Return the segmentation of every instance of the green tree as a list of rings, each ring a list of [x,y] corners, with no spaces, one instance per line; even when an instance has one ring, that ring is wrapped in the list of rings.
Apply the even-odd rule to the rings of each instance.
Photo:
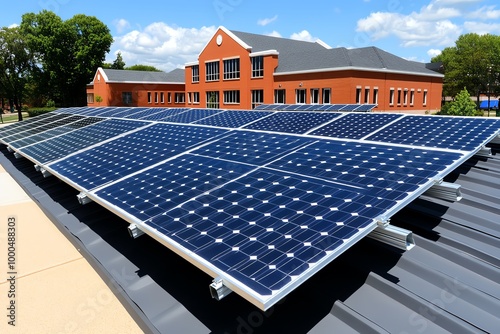
[[[34,58],[29,49],[18,27],[12,28],[4,28],[0,29],[0,85],[1,89],[15,107],[18,112],[18,119],[22,121],[22,103],[24,96],[26,86],[31,74],[35,69],[34,62]]]
[[[476,116],[477,112],[476,104],[471,100],[471,97],[466,88],[462,88],[464,89],[458,93],[454,100],[455,101],[450,102],[446,109],[446,113],[449,115],[460,116]]]
[[[147,65],[143,65],[137,64],[138,65],[133,65],[125,68],[125,70],[143,71],[162,72],[162,71],[152,66]]]
[[[500,94],[499,76],[500,70],[500,36],[488,34],[484,35],[480,35],[473,33],[469,33],[460,36],[453,47],[445,48],[439,56],[433,58],[431,62],[442,62],[445,73],[443,92],[444,96],[454,96],[460,92],[463,87],[476,95],[478,101],[481,93],[490,93],[495,96]]]
[[[123,70],[125,67],[125,62],[124,62],[122,57],[121,52],[118,52],[115,60],[112,64],[110,68],[113,69],[118,69]]]
[[[102,65],[113,39],[107,26],[95,17],[77,14],[65,22],[53,12],[44,10],[37,14],[31,13],[24,14],[22,18],[21,29],[26,36],[28,44],[35,54],[42,70],[37,80],[46,88],[46,92],[49,97],[63,106],[77,106],[86,104],[86,86],[92,79],[97,68]]]

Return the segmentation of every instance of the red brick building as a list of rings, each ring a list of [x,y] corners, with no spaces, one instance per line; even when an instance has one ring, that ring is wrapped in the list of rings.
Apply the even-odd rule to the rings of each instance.
[[[327,104],[339,103],[352,104],[375,104],[379,106],[374,110],[415,113],[434,112],[441,108],[443,75],[429,68],[423,63],[409,61],[375,47],[351,49],[343,48],[331,48],[321,42],[309,42],[233,31],[220,27],[199,54],[198,61],[186,64],[183,82],[166,81],[161,83],[143,82],[127,89],[132,92],[132,104],[139,106],[182,106],[195,108],[251,109],[260,104],[286,103]],[[108,85],[99,86],[99,73],[103,78],[103,70],[99,69],[93,82],[93,93],[104,97],[108,104],[99,105],[122,105],[124,88],[117,78],[103,81]],[[164,91],[176,94],[172,104],[154,103],[156,94]],[[130,80],[124,75],[122,84]],[[110,76],[110,70],[104,70],[105,74]]]
[[[185,107],[184,83],[185,77],[183,69],[177,69],[168,73],[162,72],[119,70],[98,68],[93,80],[87,87],[87,106],[119,106],[142,107]]]

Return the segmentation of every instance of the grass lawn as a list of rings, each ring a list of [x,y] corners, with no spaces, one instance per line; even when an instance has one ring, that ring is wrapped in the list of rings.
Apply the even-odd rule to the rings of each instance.
[[[10,114],[2,114],[2,119],[4,123],[7,123],[14,122],[18,121],[18,114],[16,113],[12,113]],[[27,112],[23,112],[22,114],[24,119],[28,118],[28,114]],[[1,120],[0,123],[1,125]]]

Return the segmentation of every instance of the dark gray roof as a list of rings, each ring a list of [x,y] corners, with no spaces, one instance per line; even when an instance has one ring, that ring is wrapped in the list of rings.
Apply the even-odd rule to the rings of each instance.
[[[211,278],[148,236],[131,240],[126,230],[127,223],[94,202],[80,207],[75,198],[78,192],[64,183],[45,178],[33,168],[33,164],[25,159],[17,159],[0,144],[0,163],[19,182],[105,279],[146,333],[315,333],[432,333],[441,332],[462,333],[497,332],[500,327],[500,227],[500,145],[493,145],[494,156],[487,159],[472,158],[447,177],[446,181],[461,184],[464,198],[459,202],[453,203],[421,196],[392,218],[391,224],[413,230],[416,241],[416,247],[403,253],[397,249],[367,238],[360,241],[294,291],[281,302],[264,313],[233,293],[218,302],[210,298],[208,288]]]
[[[258,52],[272,50],[277,50],[279,53],[279,65],[276,71],[277,74],[282,73],[329,70],[352,68],[372,70],[378,70],[390,72],[402,72],[438,76],[442,75],[430,69],[426,68],[426,64],[407,60],[375,47],[368,47],[352,49],[342,48],[327,48],[319,43],[267,36],[236,31],[230,31],[247,44],[252,47],[251,52]]]
[[[185,78],[184,69],[175,69],[170,72],[135,71],[131,70],[102,69],[108,78],[108,82],[128,82],[151,83],[185,83]]]

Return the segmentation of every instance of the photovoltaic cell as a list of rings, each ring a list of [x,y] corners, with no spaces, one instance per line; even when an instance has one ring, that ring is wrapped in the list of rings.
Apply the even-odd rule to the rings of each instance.
[[[395,120],[404,116],[401,115],[386,113],[388,114],[356,113],[350,113],[331,122],[311,132],[312,135],[325,136],[339,138],[360,139],[368,135]]]
[[[192,124],[200,124],[228,128],[238,128],[254,121],[263,117],[267,116],[271,114],[270,112],[262,111],[248,111],[244,110],[240,111],[232,110],[228,110],[222,112],[195,122]]]
[[[12,135],[21,133],[21,132],[38,127],[39,126],[50,123],[52,121],[58,120],[72,115],[68,114],[60,114],[51,112],[21,121],[17,123],[11,124],[4,127],[0,128],[0,138],[3,142],[5,138],[6,138]]]
[[[11,143],[24,138],[31,136],[66,125],[70,123],[75,122],[82,119],[84,116],[72,115],[68,114],[62,115],[57,114],[50,118],[47,118],[40,122],[36,123],[37,126],[32,127],[21,132],[16,133],[2,139],[7,143]],[[39,124],[45,121],[44,124]]]
[[[249,171],[254,168],[248,165],[218,160],[216,159],[186,154],[140,173],[126,178],[101,190],[97,191],[96,195],[137,218],[142,221],[149,219],[168,211],[206,192],[216,188]]]
[[[225,133],[223,130],[205,127],[194,127],[165,124],[155,124],[148,127],[92,148],[49,165],[54,172],[66,178],[72,183],[82,189],[90,190],[119,179],[141,170],[179,154],[200,143]]]
[[[340,116],[340,114],[336,113],[308,112],[277,112],[270,116],[244,127],[245,129],[251,129],[278,132],[302,134],[320,125]]]
[[[291,172],[341,183],[350,186],[357,187],[362,194],[394,201],[405,199],[409,194],[430,181],[446,168],[462,157],[461,154],[448,152],[396,147],[349,142],[327,141],[320,141],[302,148],[270,164],[268,168]]]
[[[493,120],[485,118],[441,116],[406,116],[400,120],[366,138],[368,140],[417,146],[431,147],[469,151],[479,147],[483,144],[497,132],[500,126],[500,120]]]
[[[160,121],[165,120],[173,116],[184,113],[190,110],[191,109],[183,108],[160,108],[163,109],[159,112],[154,112],[143,115],[141,118],[143,120]]]
[[[224,111],[220,109],[192,109],[188,112],[180,113],[172,115],[163,119],[158,119],[160,121],[189,124],[211,116]]]
[[[307,138],[286,136],[287,135],[261,133],[244,131],[238,131],[232,133],[227,136],[196,150],[192,152],[194,154],[227,160],[256,165],[263,165],[273,160],[277,157],[290,152],[301,146],[312,142],[312,140]]]
[[[104,119],[101,118],[77,116],[73,116],[80,119],[76,121],[36,134],[28,136],[13,142],[9,144],[11,147],[16,149],[50,139],[55,137],[83,127],[91,125]],[[65,121],[70,121],[70,118],[66,118]]]
[[[358,226],[350,226],[348,221],[353,221],[349,208],[360,195],[353,191],[339,188],[328,183],[282,172],[258,170],[233,181],[165,213],[145,222],[187,250],[193,252],[216,267],[220,271],[239,281],[262,296],[269,296],[312,268],[317,262],[361,230]],[[333,212],[330,208],[333,202],[336,206],[338,219],[328,219]],[[371,218],[363,218],[372,224]],[[309,199],[315,197],[314,205]]]
[[[120,120],[106,120],[87,126],[67,134],[62,135],[49,140],[21,148],[19,152],[26,156],[31,158],[41,164],[44,164],[59,159],[76,152],[119,135],[147,125],[149,123],[143,122]]]

